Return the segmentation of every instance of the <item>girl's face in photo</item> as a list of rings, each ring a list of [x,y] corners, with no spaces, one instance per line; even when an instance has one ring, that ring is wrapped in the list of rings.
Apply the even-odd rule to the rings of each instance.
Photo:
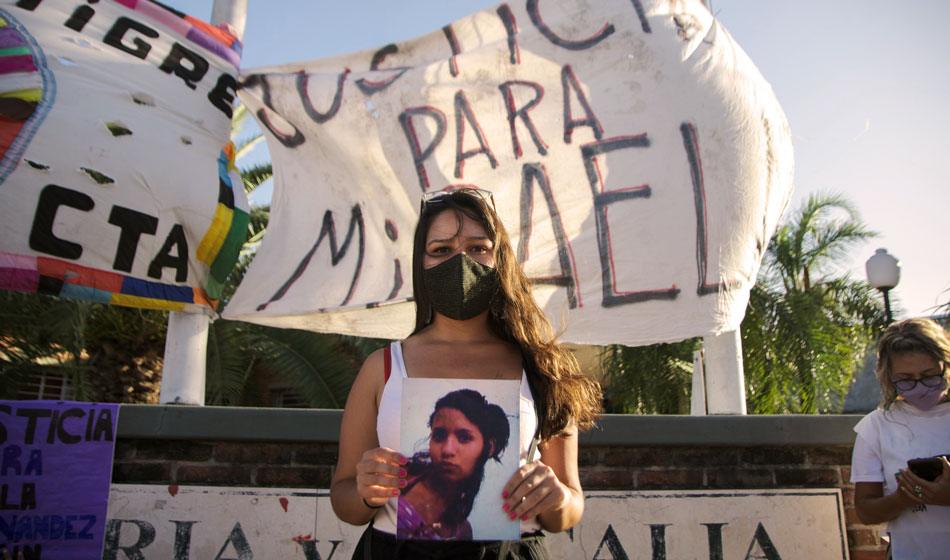
[[[449,209],[438,214],[432,219],[426,238],[425,253],[423,261],[423,268],[428,269],[433,267],[459,253],[464,253],[469,257],[486,266],[495,267],[493,243],[480,223],[462,214],[462,223],[460,229],[457,214]]]
[[[459,410],[452,408],[440,408],[432,419],[429,449],[432,464],[443,478],[454,481],[462,480],[474,472],[484,447],[484,440],[479,428],[475,425]]]

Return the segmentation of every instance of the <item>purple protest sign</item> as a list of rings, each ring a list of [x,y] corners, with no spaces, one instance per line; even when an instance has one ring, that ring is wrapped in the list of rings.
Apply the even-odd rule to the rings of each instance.
[[[0,401],[0,551],[7,549],[15,559],[20,552],[24,559],[85,559],[101,557],[108,505],[118,405],[59,401]]]

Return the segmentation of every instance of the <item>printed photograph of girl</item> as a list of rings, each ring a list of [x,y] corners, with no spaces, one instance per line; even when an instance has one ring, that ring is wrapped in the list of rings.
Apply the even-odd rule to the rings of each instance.
[[[519,393],[517,381],[464,380],[462,389],[459,380],[405,378],[400,450],[408,459],[408,482],[398,500],[397,538],[423,540],[508,540],[520,538],[520,524],[498,514],[502,507],[502,488],[518,467],[517,439],[519,435]],[[515,438],[515,450],[507,453],[511,436]]]

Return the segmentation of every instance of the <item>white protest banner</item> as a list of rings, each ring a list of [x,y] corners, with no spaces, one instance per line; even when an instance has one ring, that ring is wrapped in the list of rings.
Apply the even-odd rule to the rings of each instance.
[[[264,128],[276,171],[271,221],[256,258],[223,316],[272,325],[391,338],[406,336],[412,327],[411,242],[422,193],[468,184],[491,191],[528,276],[535,280],[535,296],[555,324],[565,326],[564,341],[637,345],[723,332],[739,326],[765,247],[791,195],[792,151],[788,125],[771,89],[748,58],[698,0],[672,2],[656,0],[525,0],[482,11],[416,40],[350,55],[242,72],[240,96]]]
[[[0,11],[0,289],[36,292],[122,305],[210,313],[247,234],[248,208],[242,182],[234,166],[229,138],[241,44],[231,35],[200,21],[146,0],[121,0],[89,4],[63,0],[1,0]]]

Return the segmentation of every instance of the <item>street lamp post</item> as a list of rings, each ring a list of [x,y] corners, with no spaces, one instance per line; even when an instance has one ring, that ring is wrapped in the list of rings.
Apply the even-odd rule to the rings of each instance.
[[[900,261],[892,255],[888,254],[886,249],[880,247],[866,262],[866,272],[869,284],[882,292],[884,300],[886,316],[886,321],[888,325],[892,322],[892,315],[888,293],[893,288],[899,283],[900,277]]]

